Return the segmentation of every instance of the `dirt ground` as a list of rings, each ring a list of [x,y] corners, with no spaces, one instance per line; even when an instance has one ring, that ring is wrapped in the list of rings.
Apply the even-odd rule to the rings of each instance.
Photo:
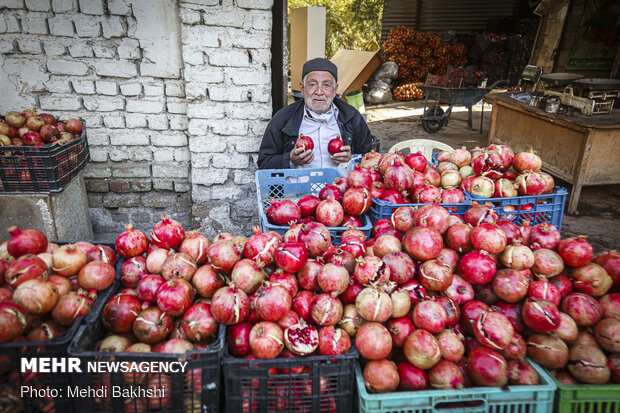
[[[412,139],[431,139],[443,142],[454,148],[464,146],[471,148],[477,145],[486,146],[492,107],[488,103],[484,105],[482,133],[480,133],[482,106],[481,102],[473,108],[473,130],[467,129],[467,109],[456,107],[447,125],[434,134],[427,133],[422,127],[420,118],[424,104],[423,100],[411,102],[395,102],[388,104],[366,106],[367,121],[371,132],[380,139],[380,152],[385,153],[395,144],[401,141]],[[620,185],[583,187],[576,216],[565,214],[561,230],[563,237],[582,235],[589,235],[588,241],[593,245],[596,254],[611,249],[620,249]],[[571,185],[556,178],[556,184],[571,190]]]

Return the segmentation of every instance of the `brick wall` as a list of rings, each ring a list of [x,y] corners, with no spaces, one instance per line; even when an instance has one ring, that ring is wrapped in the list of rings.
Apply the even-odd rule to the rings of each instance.
[[[4,95],[0,103],[0,112],[33,108],[55,114],[59,118],[78,116],[85,119],[92,161],[85,173],[91,215],[96,239],[112,239],[128,221],[143,229],[150,229],[164,212],[178,220],[187,228],[198,229],[210,237],[221,231],[250,235],[250,226],[257,223],[253,173],[262,134],[271,114],[270,79],[271,9],[271,0],[4,0],[0,4],[0,79]]]

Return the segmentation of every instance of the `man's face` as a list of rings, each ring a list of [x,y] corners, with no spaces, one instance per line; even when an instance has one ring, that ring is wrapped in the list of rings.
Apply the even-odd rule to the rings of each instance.
[[[307,74],[305,79],[305,83],[302,83],[302,91],[306,107],[319,114],[327,112],[331,105],[336,94],[337,85],[332,74],[326,71],[315,71]]]

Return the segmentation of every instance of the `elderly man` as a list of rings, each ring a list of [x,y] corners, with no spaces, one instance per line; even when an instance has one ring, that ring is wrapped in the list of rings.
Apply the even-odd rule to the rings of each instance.
[[[296,102],[278,111],[268,125],[263,137],[259,152],[258,165],[260,169],[279,169],[305,167],[315,168],[324,167],[335,167],[342,163],[350,161],[353,154],[363,154],[371,150],[372,139],[370,131],[363,118],[357,109],[339,99],[333,100],[336,95],[338,74],[336,65],[326,59],[316,58],[306,62],[303,67],[301,88],[304,99]],[[331,155],[328,151],[328,142],[340,135],[344,143],[340,152]],[[314,149],[296,148],[296,141],[301,135],[308,136],[314,141]]]

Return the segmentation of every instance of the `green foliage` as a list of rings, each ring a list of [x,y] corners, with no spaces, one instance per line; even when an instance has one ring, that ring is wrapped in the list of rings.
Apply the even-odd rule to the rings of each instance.
[[[292,9],[303,7],[326,7],[326,57],[332,57],[339,48],[358,50],[376,51],[380,48],[381,28],[381,23],[384,1],[380,0],[288,0],[288,6],[289,16]]]

